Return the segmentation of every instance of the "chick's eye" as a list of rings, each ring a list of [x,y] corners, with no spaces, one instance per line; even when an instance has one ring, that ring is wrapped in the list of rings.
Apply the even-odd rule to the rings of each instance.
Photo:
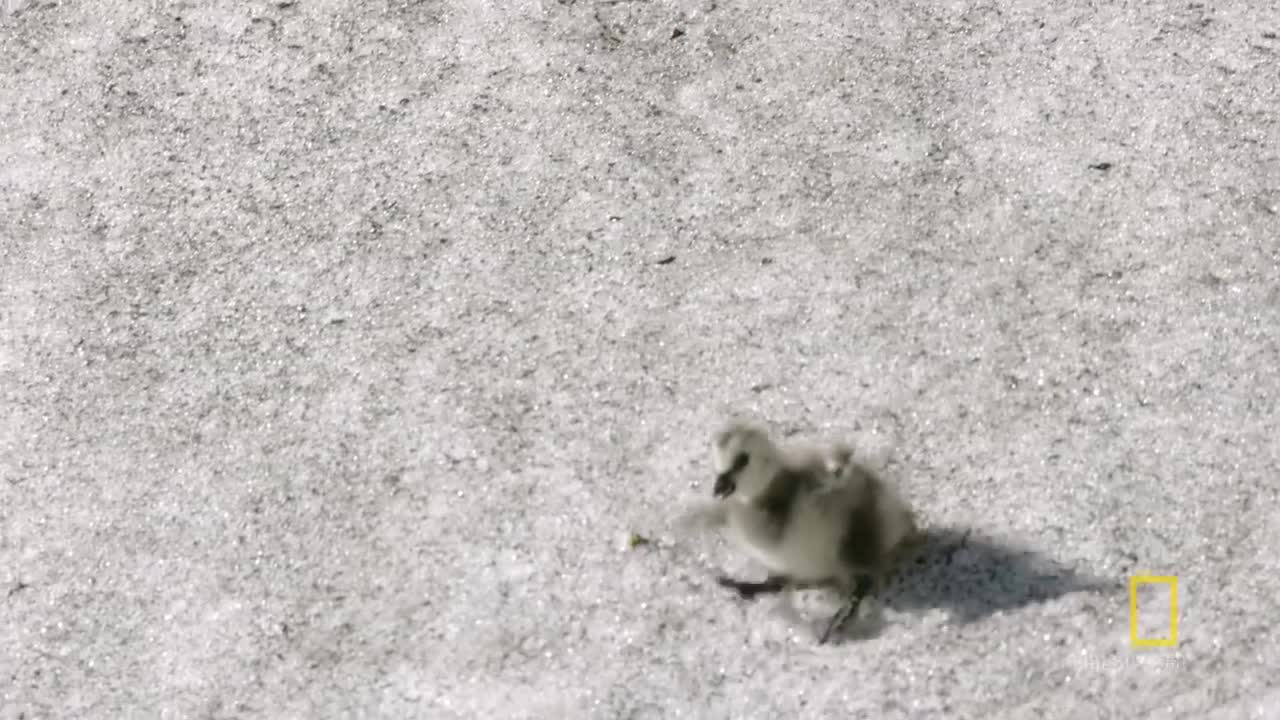
[[[745,453],[739,453],[734,459],[732,466],[732,472],[736,472],[746,467],[749,461],[749,456]]]

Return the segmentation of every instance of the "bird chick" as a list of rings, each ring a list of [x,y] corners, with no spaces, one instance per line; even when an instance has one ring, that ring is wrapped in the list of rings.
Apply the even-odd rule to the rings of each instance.
[[[918,534],[913,513],[895,489],[852,458],[852,450],[841,444],[829,449],[778,447],[761,427],[734,422],[716,434],[712,448],[717,473],[712,494],[720,500],[723,521],[734,533],[739,544],[769,571],[764,582],[749,582],[721,576],[719,583],[750,599],[763,592],[830,587],[841,592],[846,602],[831,619],[818,641],[823,644],[856,612],[864,598],[879,591],[899,558]]]

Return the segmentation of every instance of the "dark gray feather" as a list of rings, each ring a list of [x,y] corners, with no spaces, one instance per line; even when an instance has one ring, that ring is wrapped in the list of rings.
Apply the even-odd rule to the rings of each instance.
[[[761,494],[755,498],[753,504],[769,518],[775,537],[781,537],[789,523],[797,500],[800,496],[817,490],[820,481],[810,472],[785,467],[775,475]]]
[[[840,542],[840,556],[843,561],[852,567],[868,570],[878,569],[882,559],[880,518],[875,507],[874,498],[868,497],[851,509],[848,526]]]

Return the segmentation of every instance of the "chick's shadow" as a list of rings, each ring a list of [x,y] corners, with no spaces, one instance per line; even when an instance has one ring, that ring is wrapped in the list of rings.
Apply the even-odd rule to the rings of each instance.
[[[1078,592],[1104,593],[1123,592],[1126,587],[1123,581],[1078,572],[1036,551],[984,537],[968,528],[932,528],[926,530],[922,546],[900,570],[884,592],[883,605],[896,610],[911,611],[943,609],[949,612],[952,621],[965,624],[980,620],[1000,611],[1014,610]]]

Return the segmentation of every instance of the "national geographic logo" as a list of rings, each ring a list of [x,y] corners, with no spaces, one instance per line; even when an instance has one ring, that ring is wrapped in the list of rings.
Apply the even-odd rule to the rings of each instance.
[[[1130,577],[1129,588],[1129,612],[1130,646],[1135,647],[1175,647],[1177,643],[1178,617],[1177,602],[1177,576],[1157,576],[1141,575]],[[1138,588],[1144,585],[1161,585],[1168,585],[1169,600],[1168,605],[1168,637],[1139,637]]]

